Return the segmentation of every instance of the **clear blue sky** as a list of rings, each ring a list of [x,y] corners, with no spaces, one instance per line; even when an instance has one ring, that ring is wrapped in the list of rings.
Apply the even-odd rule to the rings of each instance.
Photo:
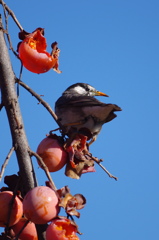
[[[119,178],[117,182],[110,178],[96,165],[96,173],[84,174],[80,180],[72,180],[64,175],[64,168],[57,173],[51,174],[58,188],[68,185],[73,193],[82,193],[87,199],[87,205],[81,212],[81,218],[77,221],[80,231],[84,233],[79,239],[86,240],[108,239],[113,240],[142,240],[159,239],[159,190],[158,186],[159,156],[158,152],[159,146],[159,112],[158,108],[159,96],[159,6],[158,0],[131,0],[104,0],[94,1],[84,0],[76,1],[72,0],[46,1],[24,1],[7,1],[8,6],[12,9],[25,30],[31,32],[38,27],[44,27],[48,45],[48,51],[51,51],[50,44],[56,40],[61,51],[60,58],[60,68],[62,74],[58,74],[52,71],[40,75],[34,74],[24,69],[22,80],[38,93],[44,95],[44,99],[53,107],[56,100],[67,87],[76,82],[85,82],[106,93],[111,97],[107,98],[98,97],[101,101],[118,104],[123,110],[116,119],[104,126],[97,140],[90,149],[94,156],[104,159],[104,165],[108,170]],[[26,91],[20,88],[20,103],[30,147],[35,151],[39,143],[49,131],[58,127],[47,111]],[[7,119],[6,120],[4,109],[1,114],[0,135],[1,146],[0,155],[2,164],[11,146],[11,142]],[[18,29],[9,17],[9,29],[14,47],[16,50]],[[17,170],[16,159],[13,154],[5,174],[14,174]],[[40,186],[44,185],[46,178],[43,172],[38,167],[34,158],[34,164]],[[13,64],[14,71],[19,77],[20,62],[10,53]]]

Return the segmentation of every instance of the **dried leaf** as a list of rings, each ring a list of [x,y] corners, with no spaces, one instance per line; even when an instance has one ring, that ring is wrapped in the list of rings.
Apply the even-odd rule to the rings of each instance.
[[[63,71],[60,71],[58,67],[59,67],[59,59],[58,61],[59,58],[60,50],[57,46],[57,44],[59,43],[56,42],[52,43],[51,47],[52,47],[51,57],[52,55],[53,57],[56,61],[54,66],[53,69],[55,71],[58,73],[61,73]]]
[[[70,193],[70,188],[69,190],[68,186],[66,186],[62,187],[62,188],[57,190],[57,192],[60,198],[65,197],[66,194],[69,193]]]
[[[81,209],[84,208],[84,207],[86,203],[86,199],[83,195],[79,194],[75,194],[74,196],[76,199],[78,204],[77,205],[77,209]]]
[[[80,213],[76,210],[78,210],[82,209],[85,205],[86,204],[86,200],[84,196],[81,194],[76,194],[73,196],[70,192],[69,188],[67,186],[62,188],[58,190],[57,191],[57,192],[59,196],[60,201],[59,206],[64,208],[67,214],[73,216],[80,217]]]
[[[81,174],[89,172],[95,172],[94,166],[94,162],[89,153],[87,141],[87,136],[85,136],[81,134],[76,134],[72,140],[68,139],[65,145],[65,149],[68,153],[69,157],[69,160],[66,166],[65,172],[66,176],[76,179],[79,179],[81,175]]]
[[[69,200],[73,198],[73,196],[69,193],[68,193],[65,195],[66,196],[61,199],[60,200],[59,206],[63,207],[65,209]]]

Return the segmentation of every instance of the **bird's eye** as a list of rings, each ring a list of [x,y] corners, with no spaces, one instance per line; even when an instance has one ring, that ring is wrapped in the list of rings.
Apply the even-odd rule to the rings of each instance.
[[[90,92],[89,91],[89,88],[87,87],[86,86],[86,91]]]

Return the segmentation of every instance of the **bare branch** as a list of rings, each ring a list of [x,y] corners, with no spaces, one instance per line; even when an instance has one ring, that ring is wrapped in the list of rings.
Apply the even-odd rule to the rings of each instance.
[[[118,178],[110,173],[100,162],[97,162],[98,165],[107,173],[110,178],[114,178],[117,182]]]
[[[14,147],[12,147],[9,152],[1,168],[0,177],[0,182],[2,178],[6,167],[11,156],[14,150]]]
[[[117,182],[118,178],[117,177],[113,175],[101,164],[102,160],[101,159],[99,160],[98,158],[94,157],[91,155],[90,155],[86,154],[91,157],[93,161],[94,161],[107,173],[109,177],[115,179]]]
[[[3,3],[2,4],[4,12],[5,22],[6,27],[4,30],[3,28],[4,34],[5,32],[9,43],[10,48],[16,57],[19,58],[17,53],[16,52],[13,48],[11,41],[10,36],[8,32],[8,18],[9,14],[7,14],[7,12]]]
[[[37,186],[36,178],[33,167],[31,158],[28,152],[29,147],[25,131],[19,104],[16,92],[15,85],[15,80],[16,78],[13,72],[11,64],[7,47],[5,42],[3,29],[1,17],[0,18],[0,82],[2,99],[7,115],[10,127],[12,137],[13,145],[15,149],[16,154],[19,167],[19,172],[23,185],[23,189],[24,191],[22,195],[24,196],[28,191]],[[46,224],[42,225],[36,225],[39,240],[44,240],[45,238]],[[16,23],[18,22],[12,12],[5,6],[6,10],[10,12]],[[17,24],[19,27],[22,30],[21,24]],[[0,3],[2,3],[2,0],[0,0]]]
[[[45,172],[47,177],[48,177],[48,179],[51,183],[54,189],[54,190],[58,190],[57,189],[52,179],[47,167],[43,161],[43,159],[36,153],[30,150],[29,149],[29,153],[33,156],[35,156],[40,163],[41,167]]]
[[[3,0],[0,0],[0,5],[1,3],[3,7],[13,19],[16,24],[21,31],[23,30],[23,28],[16,17],[14,13],[6,4]]]
[[[38,94],[34,91],[27,85],[23,82],[18,79],[16,79],[17,84],[18,83],[23,87],[35,97],[48,111],[54,119],[59,126],[62,131],[65,132],[65,131],[64,127],[58,119],[58,118],[48,103],[41,98],[39,94]]]

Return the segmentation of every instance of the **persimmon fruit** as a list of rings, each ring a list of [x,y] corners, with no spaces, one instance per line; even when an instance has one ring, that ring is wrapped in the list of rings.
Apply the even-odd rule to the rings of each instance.
[[[21,200],[16,196],[13,201],[13,192],[9,191],[4,191],[0,193],[0,227],[5,227],[8,223],[8,217],[9,219],[9,226],[11,226],[15,224],[19,221],[22,216],[23,212],[23,208]],[[9,217],[10,214],[10,219]]]
[[[28,222],[24,229],[23,230],[20,234],[18,238],[20,240],[38,240],[38,238],[36,228],[34,223],[32,222]],[[27,219],[23,218],[21,218],[18,223],[17,223],[13,226],[11,227],[12,233],[15,236],[19,233],[22,228],[27,221]]]
[[[39,28],[34,31],[34,32],[27,35],[26,38],[24,38],[22,42],[19,43],[18,48],[19,57],[21,60],[24,67],[30,71],[34,73],[44,73],[48,71],[52,68],[57,64],[57,58],[55,58],[46,51],[46,48],[47,46],[45,37],[43,35],[43,29]]]
[[[49,172],[55,172],[59,170],[64,167],[64,166],[67,162],[68,158],[68,154],[67,153],[60,144],[58,140],[59,139],[55,139],[48,137],[47,137],[41,141],[37,149],[37,152],[39,156],[43,159],[43,161],[48,168]],[[41,167],[40,163],[39,164]]]
[[[46,240],[79,240],[78,236],[76,235],[77,231],[77,227],[71,222],[72,221],[66,218],[62,218],[64,219],[54,219],[48,227],[46,231]]]
[[[59,201],[55,191],[48,187],[44,186],[38,186],[29,191],[25,196],[23,202],[23,208],[24,216],[29,220],[36,224],[44,224],[50,221],[54,218],[56,217],[59,212],[60,208],[58,205],[58,203]]]

